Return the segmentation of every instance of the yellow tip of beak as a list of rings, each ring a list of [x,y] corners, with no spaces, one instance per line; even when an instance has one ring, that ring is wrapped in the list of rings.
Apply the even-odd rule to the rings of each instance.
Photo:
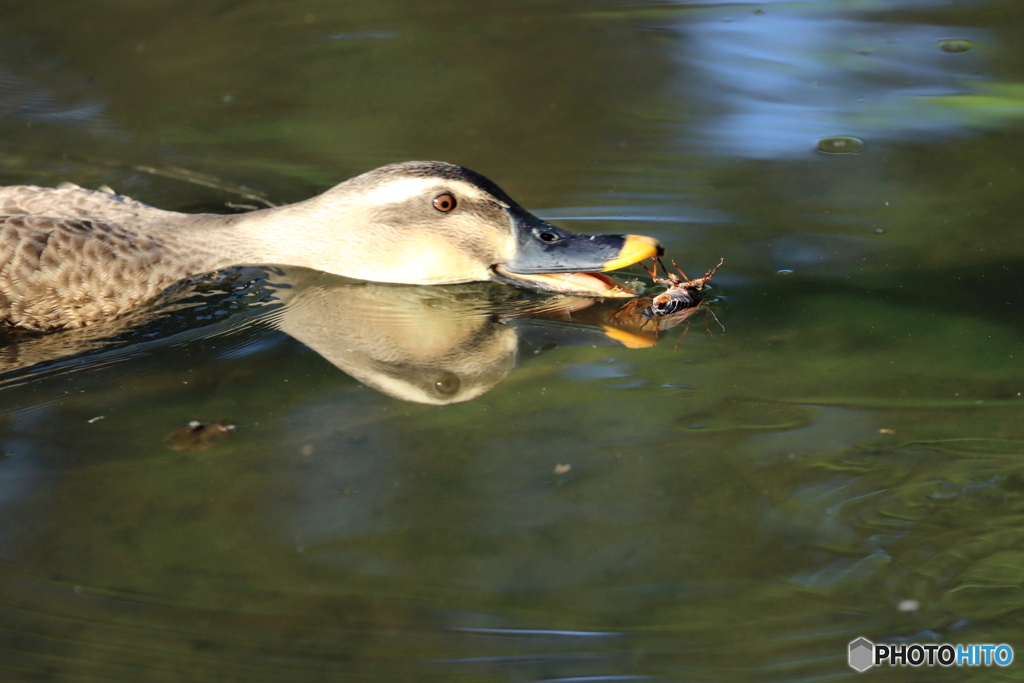
[[[604,264],[602,271],[609,271],[628,266],[648,258],[658,256],[664,252],[659,242],[653,238],[639,235],[627,235],[623,246],[618,256]]]

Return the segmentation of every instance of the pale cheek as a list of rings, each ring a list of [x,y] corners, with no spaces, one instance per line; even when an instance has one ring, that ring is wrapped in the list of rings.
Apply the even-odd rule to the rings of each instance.
[[[495,242],[500,246],[495,263],[503,263],[513,259],[516,254],[516,242],[514,236],[510,233],[498,235]]]
[[[449,282],[461,282],[487,279],[490,264],[480,262],[477,258],[456,248],[450,242],[429,238],[421,238],[404,242],[401,249],[391,260],[392,265],[401,276],[402,281],[426,284]]]

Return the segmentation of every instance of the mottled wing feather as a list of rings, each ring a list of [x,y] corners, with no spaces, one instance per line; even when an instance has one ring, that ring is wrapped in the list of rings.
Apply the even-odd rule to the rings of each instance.
[[[187,274],[179,264],[168,265],[166,252],[156,240],[124,228],[96,221],[33,215],[0,215],[0,317],[9,324],[35,330],[69,329],[83,326],[126,311],[138,302],[153,297]]]
[[[0,187],[0,320],[9,324],[40,331],[81,327],[118,315],[144,300],[152,298],[177,281],[201,269],[201,263],[192,255],[151,236],[141,234],[132,227],[168,225],[180,221],[180,214],[164,211],[116,194],[92,191],[68,184],[56,189],[31,186]]]

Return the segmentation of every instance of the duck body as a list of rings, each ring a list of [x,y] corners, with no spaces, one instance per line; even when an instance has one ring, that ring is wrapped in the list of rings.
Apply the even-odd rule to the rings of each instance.
[[[491,181],[463,167],[441,162],[407,162],[386,166],[351,179],[314,198],[294,204],[237,215],[189,214],[161,210],[120,195],[70,186],[55,189],[26,186],[0,187],[0,320],[9,325],[39,331],[78,328],[115,316],[154,298],[181,280],[239,265],[284,265],[299,266],[370,281],[428,285],[495,280],[539,290],[594,296],[632,296],[636,294],[591,271],[612,270],[661,252],[656,240],[640,236],[578,235],[543,222],[522,209]]]
[[[177,239],[166,239],[182,221],[177,213],[158,210],[130,199],[76,187],[53,189],[26,186],[0,188],[0,317],[8,325],[39,331],[77,328],[124,313],[142,301],[151,299],[188,275],[214,270],[215,254],[190,248]]]

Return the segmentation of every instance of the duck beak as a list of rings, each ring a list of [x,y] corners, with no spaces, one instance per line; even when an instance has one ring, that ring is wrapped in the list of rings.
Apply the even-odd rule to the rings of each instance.
[[[637,296],[636,292],[615,282],[601,273],[634,264],[644,259],[662,255],[664,251],[658,240],[638,235],[584,235],[564,230],[540,220],[525,211],[520,210],[513,213],[513,228],[516,239],[517,252],[512,260],[492,266],[493,279],[532,289],[584,296],[617,297],[623,298]]]

